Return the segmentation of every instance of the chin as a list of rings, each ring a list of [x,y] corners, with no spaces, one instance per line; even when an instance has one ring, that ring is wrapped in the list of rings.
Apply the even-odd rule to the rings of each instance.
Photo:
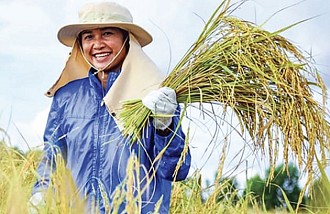
[[[103,69],[106,65],[95,65],[93,66],[99,70]]]

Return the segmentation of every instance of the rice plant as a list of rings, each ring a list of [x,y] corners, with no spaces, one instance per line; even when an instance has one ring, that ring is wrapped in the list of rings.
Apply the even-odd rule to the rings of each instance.
[[[36,156],[39,156],[40,152],[32,152],[25,156],[16,149],[11,148],[7,146],[4,142],[0,142],[0,213],[27,213],[27,203],[31,192],[35,174],[33,172],[36,167],[37,163],[35,160],[37,160]]]
[[[284,162],[287,166],[291,154],[296,158],[299,165],[303,167],[308,176],[307,184],[311,184],[314,172],[313,165],[317,152],[320,153],[321,162],[325,164],[326,154],[329,150],[329,126],[324,105],[326,97],[326,88],[318,71],[313,65],[311,58],[291,42],[280,34],[298,24],[308,20],[303,20],[273,32],[268,31],[253,23],[235,17],[231,14],[244,3],[232,4],[230,0],[224,0],[214,12],[206,24],[198,38],[163,82],[161,86],[169,87],[175,90],[177,94],[177,101],[184,106],[181,114],[185,115],[186,107],[193,103],[209,103],[223,106],[225,116],[227,108],[234,111],[240,123],[242,133],[247,132],[253,140],[255,148],[262,151],[269,150],[269,161],[272,167],[272,174],[277,160],[279,148],[283,146],[284,154]],[[140,139],[140,134],[148,121],[149,116],[157,117],[144,107],[141,100],[131,100],[124,103],[120,116],[124,127],[123,134],[133,136],[133,142]],[[317,102],[312,95],[315,91],[321,94],[323,98],[323,103]],[[200,111],[204,111],[201,106]]]
[[[60,155],[57,159],[57,169],[52,177],[50,186],[44,194],[45,203],[35,207],[31,207],[29,200],[31,196],[31,191],[35,181],[36,172],[35,171],[42,155],[42,150],[30,151],[25,154],[20,153],[16,150],[1,143],[0,152],[0,213],[11,213],[9,214],[24,213],[56,214],[63,213],[85,213],[86,206],[78,191],[72,182],[70,172],[65,169],[65,165]],[[275,210],[267,210],[260,205],[257,200],[252,194],[242,195],[239,189],[232,188],[232,184],[225,179],[221,183],[215,184],[203,185],[203,175],[197,170],[185,181],[173,183],[171,201],[170,213],[175,213],[179,214],[184,213],[255,213],[293,213],[290,202],[286,200],[289,209],[284,208]],[[135,179],[133,173],[139,166],[137,160],[132,158],[129,163],[127,169],[128,175],[121,187],[116,190],[113,202],[106,207],[112,213],[118,213],[119,204],[121,204],[124,200],[127,204],[125,211],[127,213],[139,213],[139,197],[141,193],[133,194],[130,188]],[[299,214],[304,211],[307,213],[329,213],[330,211],[328,200],[330,189],[329,181],[323,169],[320,164],[321,173],[320,180],[314,183],[313,193],[310,202],[304,208],[299,210]],[[156,205],[154,213],[158,213]]]

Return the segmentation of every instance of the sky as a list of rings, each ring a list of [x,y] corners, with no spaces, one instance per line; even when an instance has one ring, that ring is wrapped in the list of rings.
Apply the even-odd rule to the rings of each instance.
[[[44,96],[44,92],[54,83],[61,71],[70,50],[59,43],[56,36],[59,28],[67,24],[76,23],[78,19],[77,14],[78,8],[83,4],[91,1],[79,0],[0,0],[0,127],[9,134],[2,136],[7,142],[24,150],[43,147],[42,137],[51,99]],[[154,39],[153,43],[144,48],[145,52],[149,55],[164,72],[169,72],[176,64],[196,39],[201,31],[204,23],[222,0],[169,0],[165,1],[149,0],[118,0],[117,2],[129,8],[134,18],[134,23],[141,25],[152,34]],[[254,22],[260,25],[267,21],[263,28],[271,32],[301,20],[313,18],[281,34],[303,50],[312,54],[316,65],[329,88],[330,50],[330,1],[324,0],[307,0],[303,1],[289,0],[252,0],[245,3],[236,10],[235,16]],[[211,180],[214,176],[223,144],[217,145],[210,142],[213,125],[210,118],[202,118],[198,113],[191,111],[197,122],[190,131],[190,145],[193,159],[191,172],[201,170],[203,178]],[[236,175],[242,180],[256,173],[264,171],[267,166],[267,157],[255,156],[248,146],[240,142],[234,134],[228,138],[230,142],[226,152],[228,156],[224,171],[226,175]],[[241,164],[242,157],[249,157]]]

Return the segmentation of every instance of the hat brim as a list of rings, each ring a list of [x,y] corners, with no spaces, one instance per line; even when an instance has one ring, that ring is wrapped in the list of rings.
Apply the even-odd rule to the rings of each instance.
[[[63,44],[67,46],[72,47],[74,43],[80,32],[87,30],[99,28],[110,27],[115,27],[120,28],[129,32],[133,34],[142,47],[152,42],[152,36],[145,30],[139,26],[131,23],[127,23],[121,22],[123,23],[93,23],[75,24],[67,25],[61,28],[58,32],[57,36],[59,41]]]

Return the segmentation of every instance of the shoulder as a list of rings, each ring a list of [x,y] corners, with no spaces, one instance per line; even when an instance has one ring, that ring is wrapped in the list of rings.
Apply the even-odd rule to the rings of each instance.
[[[56,92],[54,96],[54,100],[58,100],[57,101],[61,100],[65,100],[71,98],[78,92],[85,88],[88,88],[89,82],[88,78],[83,78],[81,79],[75,80],[68,83],[56,91]]]

